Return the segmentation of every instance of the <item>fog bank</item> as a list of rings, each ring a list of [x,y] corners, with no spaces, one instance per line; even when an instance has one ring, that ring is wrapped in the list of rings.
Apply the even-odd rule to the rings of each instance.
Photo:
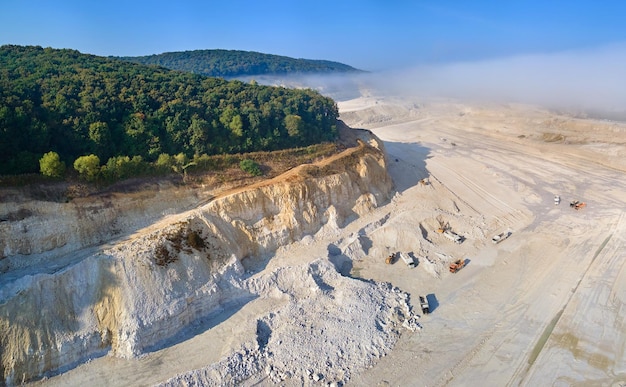
[[[473,62],[438,65],[418,66],[401,70],[372,74],[369,80],[375,89],[394,94],[424,97],[443,97],[501,102],[516,102],[538,104],[549,107],[578,109],[588,111],[598,110],[613,111],[626,111],[626,89],[623,84],[626,77],[626,43],[599,48],[540,55],[530,55]]]
[[[479,61],[410,66],[400,69],[368,73],[328,75],[269,76],[251,77],[264,84],[312,88],[338,101],[356,98],[363,95],[389,95],[416,98],[444,98],[501,103],[522,103],[540,105],[548,108],[568,110],[573,113],[616,120],[626,120],[626,65],[626,43],[597,48],[549,54],[528,55]]]

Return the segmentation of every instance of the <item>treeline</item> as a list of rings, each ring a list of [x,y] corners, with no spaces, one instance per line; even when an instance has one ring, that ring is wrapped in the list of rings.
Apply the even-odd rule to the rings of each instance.
[[[119,57],[123,60],[142,64],[162,66],[170,69],[194,73],[202,75],[227,78],[241,76],[273,74],[302,73],[331,73],[362,72],[350,66],[336,62],[321,60],[298,59],[282,56],[247,51],[215,49],[217,50],[199,50],[179,52],[171,52],[155,55],[132,57]]]
[[[62,161],[57,153],[52,151],[43,155],[39,161],[41,174],[45,177],[55,177],[76,176],[85,181],[109,184],[122,180],[134,177],[161,176],[177,173],[186,181],[189,172],[193,175],[206,172],[219,172],[238,167],[243,171],[253,176],[259,176],[264,174],[261,168],[261,164],[272,169],[271,165],[278,165],[279,169],[286,166],[291,167],[305,163],[310,163],[317,158],[330,156],[338,151],[338,144],[333,142],[326,142],[305,147],[291,148],[279,151],[265,152],[254,152],[242,154],[208,155],[195,155],[192,159],[182,153],[176,155],[160,154],[156,161],[148,162],[140,156],[114,156],[102,162],[98,156],[91,154],[78,157],[69,167]],[[37,175],[17,175],[13,176],[3,176],[2,180],[8,185],[23,185],[32,182],[42,182],[44,178],[39,176],[39,179],[33,178]]]
[[[0,175],[39,172],[41,156],[51,151],[59,155],[60,161],[70,166],[81,156],[94,155],[104,163],[113,157],[139,157],[146,162],[156,162],[160,155],[177,155],[181,153],[190,159],[204,154],[208,155],[284,149],[335,140],[336,134],[337,107],[334,101],[311,90],[296,90],[258,85],[207,77],[84,54],[74,50],[6,45],[0,47]]]

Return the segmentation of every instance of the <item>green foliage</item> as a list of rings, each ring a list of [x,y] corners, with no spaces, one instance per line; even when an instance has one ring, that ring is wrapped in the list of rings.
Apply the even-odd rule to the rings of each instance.
[[[179,168],[182,170],[189,162],[189,158],[184,153],[180,153],[174,156],[173,155],[174,166]]]
[[[222,171],[226,169],[238,166],[240,159],[238,156],[232,155],[217,155],[211,156],[205,154],[194,157],[194,161],[195,165],[194,169],[205,170]]]
[[[165,171],[170,171],[175,164],[175,159],[171,156],[167,154],[163,153],[158,156],[158,158],[155,163],[156,168],[160,171],[167,172]]]
[[[112,158],[140,156],[144,162],[155,162],[161,154],[183,154],[189,158],[203,154],[212,155],[274,150],[306,146],[336,139],[337,106],[333,101],[312,90],[293,90],[207,77],[84,54],[71,50],[6,45],[0,47],[0,175],[39,172],[41,156],[53,148],[62,160],[75,160],[81,156],[92,154],[105,161]],[[126,162],[116,159],[114,169],[107,164],[104,175],[126,175]],[[301,117],[300,125],[296,125],[287,116]]]
[[[245,172],[250,174],[254,176],[259,176],[263,174],[258,164],[254,161],[250,159],[245,159],[240,162],[240,168]]]
[[[44,154],[39,161],[40,167],[40,171],[42,175],[49,177],[59,178],[63,176],[66,168],[64,163],[60,159],[58,153],[51,151]]]
[[[98,121],[89,124],[88,135],[91,145],[92,150],[97,153],[104,157],[108,155],[112,146],[111,141],[111,134],[107,123]]]
[[[232,77],[252,75],[298,73],[335,73],[358,72],[362,71],[334,61],[298,59],[282,56],[245,51],[233,50],[199,50],[179,52],[172,52],[155,55],[132,57],[124,57],[118,58],[126,61],[149,65],[156,65],[175,70],[190,72],[206,76],[223,77]]]
[[[142,156],[134,156],[132,159],[127,156],[116,156],[118,157],[113,157],[108,160],[106,165],[100,169],[107,180],[114,181],[120,180],[131,177],[141,175],[147,171],[149,167],[143,160]]]
[[[79,157],[75,160],[73,165],[75,170],[78,171],[79,175],[84,179],[91,182],[95,181],[98,177],[100,173],[100,160],[97,155],[90,154],[92,155],[83,156]]]
[[[290,114],[285,117],[285,126],[287,130],[288,135],[292,137],[298,136],[303,128],[302,120],[300,116]]]
[[[39,171],[38,161],[42,155],[27,151],[20,151],[15,154],[13,158],[0,163],[0,174],[14,175],[30,173],[35,173]],[[0,160],[3,158],[1,153],[0,155]],[[0,128],[0,136],[2,130]]]
[[[244,136],[243,129],[243,122],[240,115],[235,115],[232,119],[228,126],[229,126],[229,128],[235,136],[240,137]]]

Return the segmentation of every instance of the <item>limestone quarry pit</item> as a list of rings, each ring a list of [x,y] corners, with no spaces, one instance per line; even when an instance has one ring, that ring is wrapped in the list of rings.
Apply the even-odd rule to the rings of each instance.
[[[623,385],[626,381],[624,318],[626,229],[626,124],[582,118],[530,106],[413,100],[373,95],[339,103],[342,120],[356,130],[361,143],[317,165],[304,165],[274,179],[220,195],[169,189],[68,202],[3,200],[0,206],[0,356],[4,384],[59,385],[283,385],[288,386],[349,385]],[[386,265],[385,258],[395,252],[415,257],[418,267],[408,268],[401,260]],[[436,230],[445,226],[462,237],[459,245]],[[453,275],[447,265],[462,258],[466,266]],[[430,315],[419,310],[419,294],[430,301]],[[505,230],[511,237],[496,245],[490,239]],[[569,200],[582,200],[588,205],[579,211],[569,207]],[[555,206],[554,195],[563,199]]]

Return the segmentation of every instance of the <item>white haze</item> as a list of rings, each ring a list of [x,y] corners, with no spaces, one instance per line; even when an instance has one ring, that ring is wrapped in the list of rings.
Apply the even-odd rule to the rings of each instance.
[[[626,110],[626,45],[615,45],[593,50],[564,52],[555,54],[531,55],[466,63],[458,63],[434,66],[422,66],[395,72],[381,73],[378,79],[372,79],[376,87],[400,94],[407,94],[430,97],[447,97],[463,99],[475,99],[499,102],[517,102],[538,104],[550,107],[567,108],[576,108],[586,110]]]
[[[614,119],[626,119],[626,44],[618,44],[599,48],[548,54],[529,55],[470,62],[415,66],[397,70],[356,75],[308,76],[303,78],[282,80],[282,85],[313,88],[337,100],[346,100],[367,93],[428,98],[449,98],[504,103],[526,103],[540,105],[550,108],[564,109]]]

